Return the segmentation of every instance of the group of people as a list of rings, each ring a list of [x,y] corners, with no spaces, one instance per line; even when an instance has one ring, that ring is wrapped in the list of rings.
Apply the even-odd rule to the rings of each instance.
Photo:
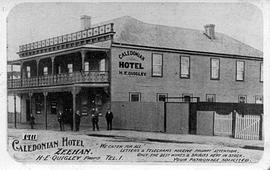
[[[64,118],[65,118],[63,113],[60,111],[59,111],[57,116],[60,127],[60,131],[64,131],[65,130],[64,127],[64,122],[65,124]],[[75,130],[78,131],[79,131],[80,123],[81,115],[78,109],[75,114]],[[73,130],[73,121],[69,122],[70,124],[71,130]]]
[[[99,113],[97,108],[93,108],[91,114],[91,119],[92,123],[93,131],[98,130],[99,130],[99,116],[102,116]],[[113,114],[110,109],[108,109],[105,116],[107,124],[107,130],[112,130],[112,124]],[[79,110],[77,110],[75,114],[75,130],[78,131],[79,131],[80,123],[81,119],[81,115]],[[59,110],[58,116],[58,120],[60,127],[60,131],[64,131],[64,116],[62,112],[60,111]],[[72,131],[73,129],[73,122],[74,121],[70,122],[71,128]]]

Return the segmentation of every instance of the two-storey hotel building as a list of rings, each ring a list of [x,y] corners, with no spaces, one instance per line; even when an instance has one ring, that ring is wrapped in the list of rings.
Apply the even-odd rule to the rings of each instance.
[[[200,101],[217,102],[227,102],[263,103],[263,56],[262,52],[222,33],[215,32],[215,25],[211,24],[205,25],[203,30],[197,30],[144,23],[131,17],[126,16],[95,25],[91,25],[91,18],[87,16],[81,16],[82,30],[76,32],[26,44],[19,47],[19,60],[8,61],[8,65],[20,65],[20,76],[15,79],[12,75],[8,81],[8,95],[20,96],[21,113],[19,119],[21,123],[29,121],[30,114],[34,115],[37,122],[43,124],[45,128],[58,126],[57,117],[57,111],[63,111],[68,121],[74,122],[75,110],[79,110],[82,115],[82,124],[91,124],[91,109],[97,107],[103,114],[115,101],[138,102],[153,102],[164,101],[168,97],[183,97],[185,101],[197,96]]]

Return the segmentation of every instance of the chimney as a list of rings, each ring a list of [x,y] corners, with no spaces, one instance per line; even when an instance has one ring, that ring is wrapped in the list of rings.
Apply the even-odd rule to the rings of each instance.
[[[81,21],[81,30],[83,30],[91,28],[91,17],[86,15],[82,15],[80,19]]]
[[[204,26],[205,30],[205,33],[204,34],[210,39],[215,39],[215,25],[213,24],[208,24]]]

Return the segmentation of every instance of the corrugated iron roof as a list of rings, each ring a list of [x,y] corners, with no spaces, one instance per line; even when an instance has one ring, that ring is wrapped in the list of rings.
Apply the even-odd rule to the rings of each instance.
[[[176,49],[185,50],[207,52],[236,55],[258,57],[262,57],[263,53],[260,51],[229,36],[222,33],[215,32],[215,39],[210,39],[205,35],[203,30],[187,29],[188,28],[172,27],[145,23],[134,18],[127,16],[122,17],[118,18],[102,23],[114,23],[114,29],[116,33],[114,36],[114,42],[146,46]]]

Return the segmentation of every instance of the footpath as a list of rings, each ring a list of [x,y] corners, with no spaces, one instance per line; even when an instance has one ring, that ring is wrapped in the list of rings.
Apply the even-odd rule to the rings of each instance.
[[[135,141],[144,141],[164,143],[195,144],[200,144],[215,145],[227,147],[239,148],[248,149],[259,150],[264,151],[264,140],[249,140],[237,139],[229,137],[215,136],[204,136],[200,135],[182,134],[171,134],[159,132],[147,132],[143,131],[125,130],[113,130],[109,131],[102,129],[99,131],[92,131],[91,127],[81,127],[80,131],[75,132],[71,131],[69,127],[66,127],[66,131],[59,131],[59,127],[52,128],[45,130],[37,126],[33,129],[29,129],[28,125],[18,125],[16,130],[13,126],[9,124],[8,135],[10,135],[19,131],[26,131],[24,132],[33,131],[38,131],[42,132],[47,131],[54,131],[58,133],[66,133],[74,135],[86,135],[95,137],[110,138],[126,138],[130,141],[134,140]]]

